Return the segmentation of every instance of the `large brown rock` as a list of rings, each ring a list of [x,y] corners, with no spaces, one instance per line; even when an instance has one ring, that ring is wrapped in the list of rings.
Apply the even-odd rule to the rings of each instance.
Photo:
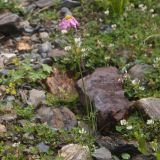
[[[62,149],[58,151],[58,156],[65,158],[63,159],[66,160],[91,160],[89,149],[78,144],[70,144],[68,145],[67,145],[63,147],[62,148]]]
[[[54,128],[58,129],[62,129],[63,128],[67,130],[69,130],[73,128],[77,123],[76,117],[69,109],[65,107],[56,108],[46,107],[44,106],[40,108],[37,112],[37,113],[36,117],[41,120],[41,122],[45,123],[46,121],[47,123],[47,124]]]
[[[112,126],[114,122],[119,121],[119,120],[124,118],[128,111],[129,106],[129,102],[124,96],[124,92],[122,89],[122,84],[120,80],[122,77],[118,73],[118,72],[117,68],[113,67],[108,67],[104,68],[100,68],[96,69],[94,73],[83,78],[86,92],[86,94],[83,87],[82,79],[78,81],[78,83],[79,93],[81,97],[81,101],[85,106],[85,95],[89,98],[94,105],[97,112],[97,125],[99,130],[106,130]]]
[[[133,104],[131,108],[134,108],[132,109],[136,108],[143,112],[148,116],[150,117],[148,118],[155,119],[160,119],[160,98],[148,97],[150,98],[144,98],[137,101]]]
[[[19,33],[20,31],[19,25],[19,21],[20,19],[18,15],[10,13],[3,13],[5,14],[1,14],[0,17],[0,33],[9,34],[15,33]]]

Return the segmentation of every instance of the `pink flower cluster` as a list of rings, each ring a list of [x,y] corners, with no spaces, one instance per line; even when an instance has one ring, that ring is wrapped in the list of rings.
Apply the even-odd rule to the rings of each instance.
[[[62,19],[62,20],[59,24],[60,29],[62,30],[66,30],[70,28],[77,28],[79,26],[79,22],[72,16],[66,16],[66,17]]]

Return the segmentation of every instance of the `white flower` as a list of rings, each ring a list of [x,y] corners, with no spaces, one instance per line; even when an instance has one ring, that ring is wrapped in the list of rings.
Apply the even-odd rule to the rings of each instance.
[[[154,12],[154,9],[150,9],[149,12],[152,13]]]
[[[132,3],[130,3],[130,6],[134,8],[136,6]]]
[[[15,147],[19,146],[20,144],[20,142],[16,143],[13,143],[12,146]]]
[[[114,47],[114,45],[115,44],[111,43],[107,46],[110,48]]]
[[[76,45],[78,46],[76,47],[80,47],[82,43],[80,36],[79,38],[75,38],[74,40]]]
[[[67,46],[63,49],[67,51],[71,50],[71,46]]]
[[[109,10],[107,10],[103,13],[106,15],[109,15]]]
[[[80,129],[82,130],[79,130],[80,135],[81,134],[85,134],[86,132],[84,128]]]
[[[63,34],[67,34],[69,32],[66,30],[62,30],[61,33]]]
[[[100,17],[99,20],[101,23],[103,21]]]
[[[145,91],[145,87],[142,86],[138,88],[143,91],[144,89]]]
[[[144,6],[144,4],[139,4],[139,8],[143,8]]]
[[[145,4],[140,4],[139,7],[141,10],[141,11],[145,12],[143,11],[147,10],[147,6],[143,5]]]
[[[107,62],[110,58],[109,56],[105,56],[104,58]]]
[[[132,84],[135,85],[140,83],[140,80],[136,79],[134,79],[133,81],[132,79]]]
[[[112,24],[111,26],[114,31],[117,27],[117,25],[116,24]]]
[[[123,125],[127,125],[128,123],[125,119],[121,119],[123,120],[120,120],[120,124]]]
[[[85,52],[87,49],[86,48],[82,48],[81,51],[81,52]]]
[[[153,18],[157,16],[157,14],[152,14],[152,16]]]
[[[154,124],[154,120],[150,119],[151,120],[147,120],[147,125],[149,125]]]
[[[130,124],[129,127],[128,125],[126,129],[128,130],[132,130],[133,128],[132,124],[131,126]]]

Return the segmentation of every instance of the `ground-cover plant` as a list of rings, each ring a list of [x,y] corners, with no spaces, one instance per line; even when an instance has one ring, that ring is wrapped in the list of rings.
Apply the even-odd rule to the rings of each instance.
[[[21,10],[20,5],[19,7],[17,2],[16,4],[16,0],[11,0],[13,1],[7,0],[9,1],[1,0],[0,1],[0,12],[5,11],[3,10],[8,10],[14,12],[20,12]]]
[[[30,60],[26,59],[28,60],[22,61],[24,62],[17,63],[16,69],[9,70],[9,72],[7,76],[3,76],[1,80],[1,84],[5,85],[6,87],[6,93],[9,94],[15,95],[16,93],[16,89],[17,87],[25,84],[25,82],[33,82],[33,83],[38,81],[41,80],[45,79],[52,71],[52,67],[49,66],[45,64],[41,64],[41,68],[37,69],[39,70],[34,69],[30,62]]]
[[[128,3],[128,0],[117,0],[119,1],[115,0],[109,0],[113,13],[119,15],[119,16],[122,15]]]
[[[50,105],[48,106],[59,105],[67,105],[72,106],[72,107],[76,105],[78,101],[79,100],[77,95],[73,96],[74,95],[67,95],[67,97],[65,98],[61,97],[63,98],[54,95],[50,93],[47,93],[46,95],[46,99],[45,104]]]
[[[146,97],[160,97],[160,58],[158,57],[154,59],[152,65],[153,68],[149,70],[149,71],[145,73],[145,79],[142,81],[141,81],[137,79],[131,79],[129,75],[126,75],[124,78],[124,84],[123,82],[124,89],[126,96],[130,99],[138,99]]]
[[[41,13],[38,14],[38,16],[41,21],[48,22],[52,20],[56,20],[58,17],[58,15],[56,11],[54,10],[52,11],[45,11]]]
[[[128,120],[122,119],[124,120],[121,120],[119,125],[116,126],[116,130],[122,134],[123,136],[129,140],[136,140],[138,143],[138,148],[140,152],[147,155],[147,154],[151,154],[154,153],[158,160],[159,160],[160,148],[159,134],[160,130],[159,125],[160,121],[159,120],[155,120],[149,119],[146,121],[144,119],[139,113],[140,112],[136,112],[136,113],[129,117]]]

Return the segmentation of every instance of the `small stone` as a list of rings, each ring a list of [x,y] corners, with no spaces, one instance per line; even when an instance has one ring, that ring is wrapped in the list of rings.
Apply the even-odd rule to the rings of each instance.
[[[7,130],[5,126],[5,125],[0,124],[0,133],[4,133],[8,131]]]
[[[42,44],[41,43],[39,50],[40,53],[46,53],[50,51],[51,51],[52,47],[51,43],[50,42],[46,42]]]
[[[78,144],[71,144],[67,145],[63,147],[62,148],[62,149],[58,151],[58,155],[59,157],[63,157],[64,159],[65,160],[91,160],[89,149],[86,147],[84,147]]]
[[[15,101],[15,97],[13,96],[7,96],[7,98],[6,98],[8,102]]]
[[[63,0],[63,2],[61,6],[64,7],[66,7],[70,9],[73,8],[80,6],[82,4],[80,2],[72,0]]]
[[[95,159],[96,157],[96,160],[112,160],[112,156],[110,151],[107,149],[103,147],[100,148],[95,150],[94,154],[92,155]]]
[[[138,155],[132,158],[131,160],[156,160],[156,157],[152,155],[144,155],[140,154],[142,155]]]
[[[17,42],[17,49],[20,51],[27,51],[31,50],[31,47],[27,42],[23,41],[19,41],[21,42]]]
[[[61,58],[67,55],[69,53],[63,50],[58,49],[54,49],[52,50],[48,53],[49,58],[50,57],[55,58]]]
[[[0,116],[0,121],[9,121],[7,122],[15,120],[17,118],[17,114],[15,113],[10,113],[8,114],[7,114]]]
[[[46,64],[50,66],[54,65],[53,64],[53,60],[50,58],[46,58],[41,60],[42,64]]]
[[[40,32],[39,36],[42,41],[47,41],[49,38],[49,34],[46,32]]]
[[[9,60],[16,57],[16,54],[14,53],[1,53],[1,56],[3,56],[8,60]]]
[[[49,148],[49,146],[48,146],[42,142],[43,143],[39,143],[37,146],[37,147],[39,150],[39,151],[44,153],[48,152]]]
[[[35,4],[40,8],[50,7],[53,6],[53,1],[51,0],[38,0]]]
[[[1,69],[3,70],[0,70],[0,75],[6,76],[7,75],[8,75],[9,70],[5,69]]]
[[[34,136],[29,134],[30,133],[25,133],[23,136],[23,138],[30,140],[34,140]]]
[[[32,34],[31,40],[34,42],[38,42],[39,40],[39,39],[35,33],[33,36]]]
[[[4,57],[0,56],[0,68],[4,68]]]
[[[41,90],[32,89],[29,93],[29,101],[28,99],[29,103],[29,104],[33,105],[35,107],[39,106],[45,99],[45,92]]]

